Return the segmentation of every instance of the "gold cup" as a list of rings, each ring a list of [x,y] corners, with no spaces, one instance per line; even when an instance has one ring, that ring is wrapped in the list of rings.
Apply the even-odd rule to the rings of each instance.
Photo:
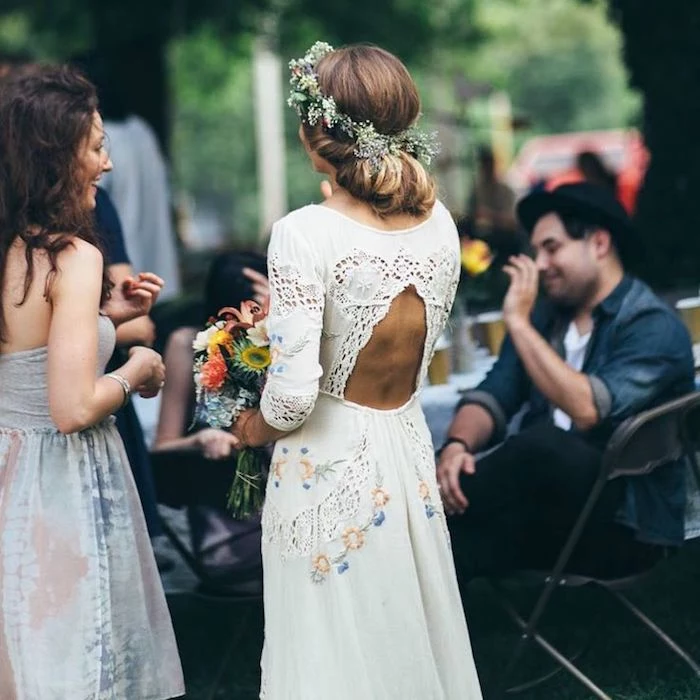
[[[690,334],[693,344],[700,343],[700,297],[688,298],[679,300],[676,304],[676,308],[680,315]]]
[[[485,346],[488,348],[490,355],[494,356],[498,356],[503,341],[506,333],[506,329],[502,314],[499,310],[494,312],[483,313],[476,316],[475,321],[481,327]]]
[[[451,369],[451,347],[436,350],[428,367],[428,377],[431,385],[445,384],[448,383]]]

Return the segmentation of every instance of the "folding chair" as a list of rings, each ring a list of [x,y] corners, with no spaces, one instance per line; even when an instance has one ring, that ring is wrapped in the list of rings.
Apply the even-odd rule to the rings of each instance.
[[[161,516],[161,523],[164,534],[198,580],[197,595],[235,602],[262,598],[262,565],[260,555],[260,533],[259,518],[246,521],[237,521],[230,517],[225,510],[226,496],[234,474],[235,460],[211,461],[194,451],[151,452],[151,460],[158,503],[176,509],[189,509],[190,537],[189,543]]]
[[[607,482],[622,476],[633,477],[647,474],[670,461],[687,458],[700,485],[700,472],[695,453],[695,437],[700,433],[700,392],[695,392],[632,417],[620,425],[614,433],[604,453],[600,473],[580,514],[567,538],[552,570],[547,572],[518,572],[515,579],[544,586],[528,618],[524,619],[511,602],[499,580],[490,579],[491,590],[500,604],[522,632],[502,675],[495,697],[499,700],[507,693],[515,693],[537,686],[561,670],[567,671],[583,684],[595,696],[601,700],[612,699],[572,662],[576,659],[565,656],[538,632],[538,625],[555,590],[562,586],[596,585],[607,591],[674,652],[700,677],[700,665],[623,594],[623,590],[637,583],[651,571],[653,564],[639,573],[615,579],[599,578],[595,576],[569,575],[565,573],[592,513]],[[555,671],[518,686],[509,686],[513,672],[526,648],[531,642],[535,643],[560,665]]]

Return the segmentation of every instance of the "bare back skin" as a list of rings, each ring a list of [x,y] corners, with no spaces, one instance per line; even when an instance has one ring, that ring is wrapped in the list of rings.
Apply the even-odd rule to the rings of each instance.
[[[18,238],[9,249],[1,297],[5,321],[5,342],[0,342],[0,354],[7,354],[37,348],[47,345],[52,311],[51,304],[44,296],[46,282],[50,269],[48,257],[45,251],[39,250],[33,252],[34,270],[33,279],[24,303],[20,304],[24,295],[24,288],[27,269],[25,254],[25,244]]]
[[[369,341],[359,354],[353,371],[346,385],[345,398],[355,403],[376,409],[393,409],[404,405],[414,393],[422,359],[426,333],[425,308],[422,300],[411,286],[395,298],[386,316],[375,328]]]
[[[409,400],[415,391],[423,356],[427,327],[426,322],[425,303],[411,285],[394,299],[385,317],[375,326],[371,338],[359,354],[353,371],[345,386],[345,400],[372,408],[387,410],[401,407]],[[366,204],[350,198],[332,196],[323,205],[336,210],[361,224],[387,234],[403,232],[408,229],[418,226],[430,218],[430,214],[419,218],[405,213],[380,219]]]

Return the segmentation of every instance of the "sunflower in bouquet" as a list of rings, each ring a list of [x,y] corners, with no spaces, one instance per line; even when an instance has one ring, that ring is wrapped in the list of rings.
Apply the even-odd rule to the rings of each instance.
[[[267,311],[254,301],[243,301],[240,308],[226,307],[221,309],[215,318],[211,318],[204,329],[197,334],[193,343],[194,355],[193,371],[196,390],[195,422],[221,429],[230,428],[243,411],[258,407],[271,357],[266,325]],[[264,494],[263,470],[266,463],[266,453],[258,448],[245,447],[238,452],[234,479],[228,495],[228,506],[234,517],[245,517],[258,511],[262,505]]]

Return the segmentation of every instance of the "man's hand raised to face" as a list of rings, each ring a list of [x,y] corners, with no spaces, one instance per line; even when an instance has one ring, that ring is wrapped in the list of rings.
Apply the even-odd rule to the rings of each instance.
[[[504,272],[510,277],[510,285],[503,304],[503,315],[505,324],[510,330],[519,323],[528,322],[538,294],[539,284],[539,272],[535,262],[529,257],[525,255],[510,256],[508,263],[503,268]]]

